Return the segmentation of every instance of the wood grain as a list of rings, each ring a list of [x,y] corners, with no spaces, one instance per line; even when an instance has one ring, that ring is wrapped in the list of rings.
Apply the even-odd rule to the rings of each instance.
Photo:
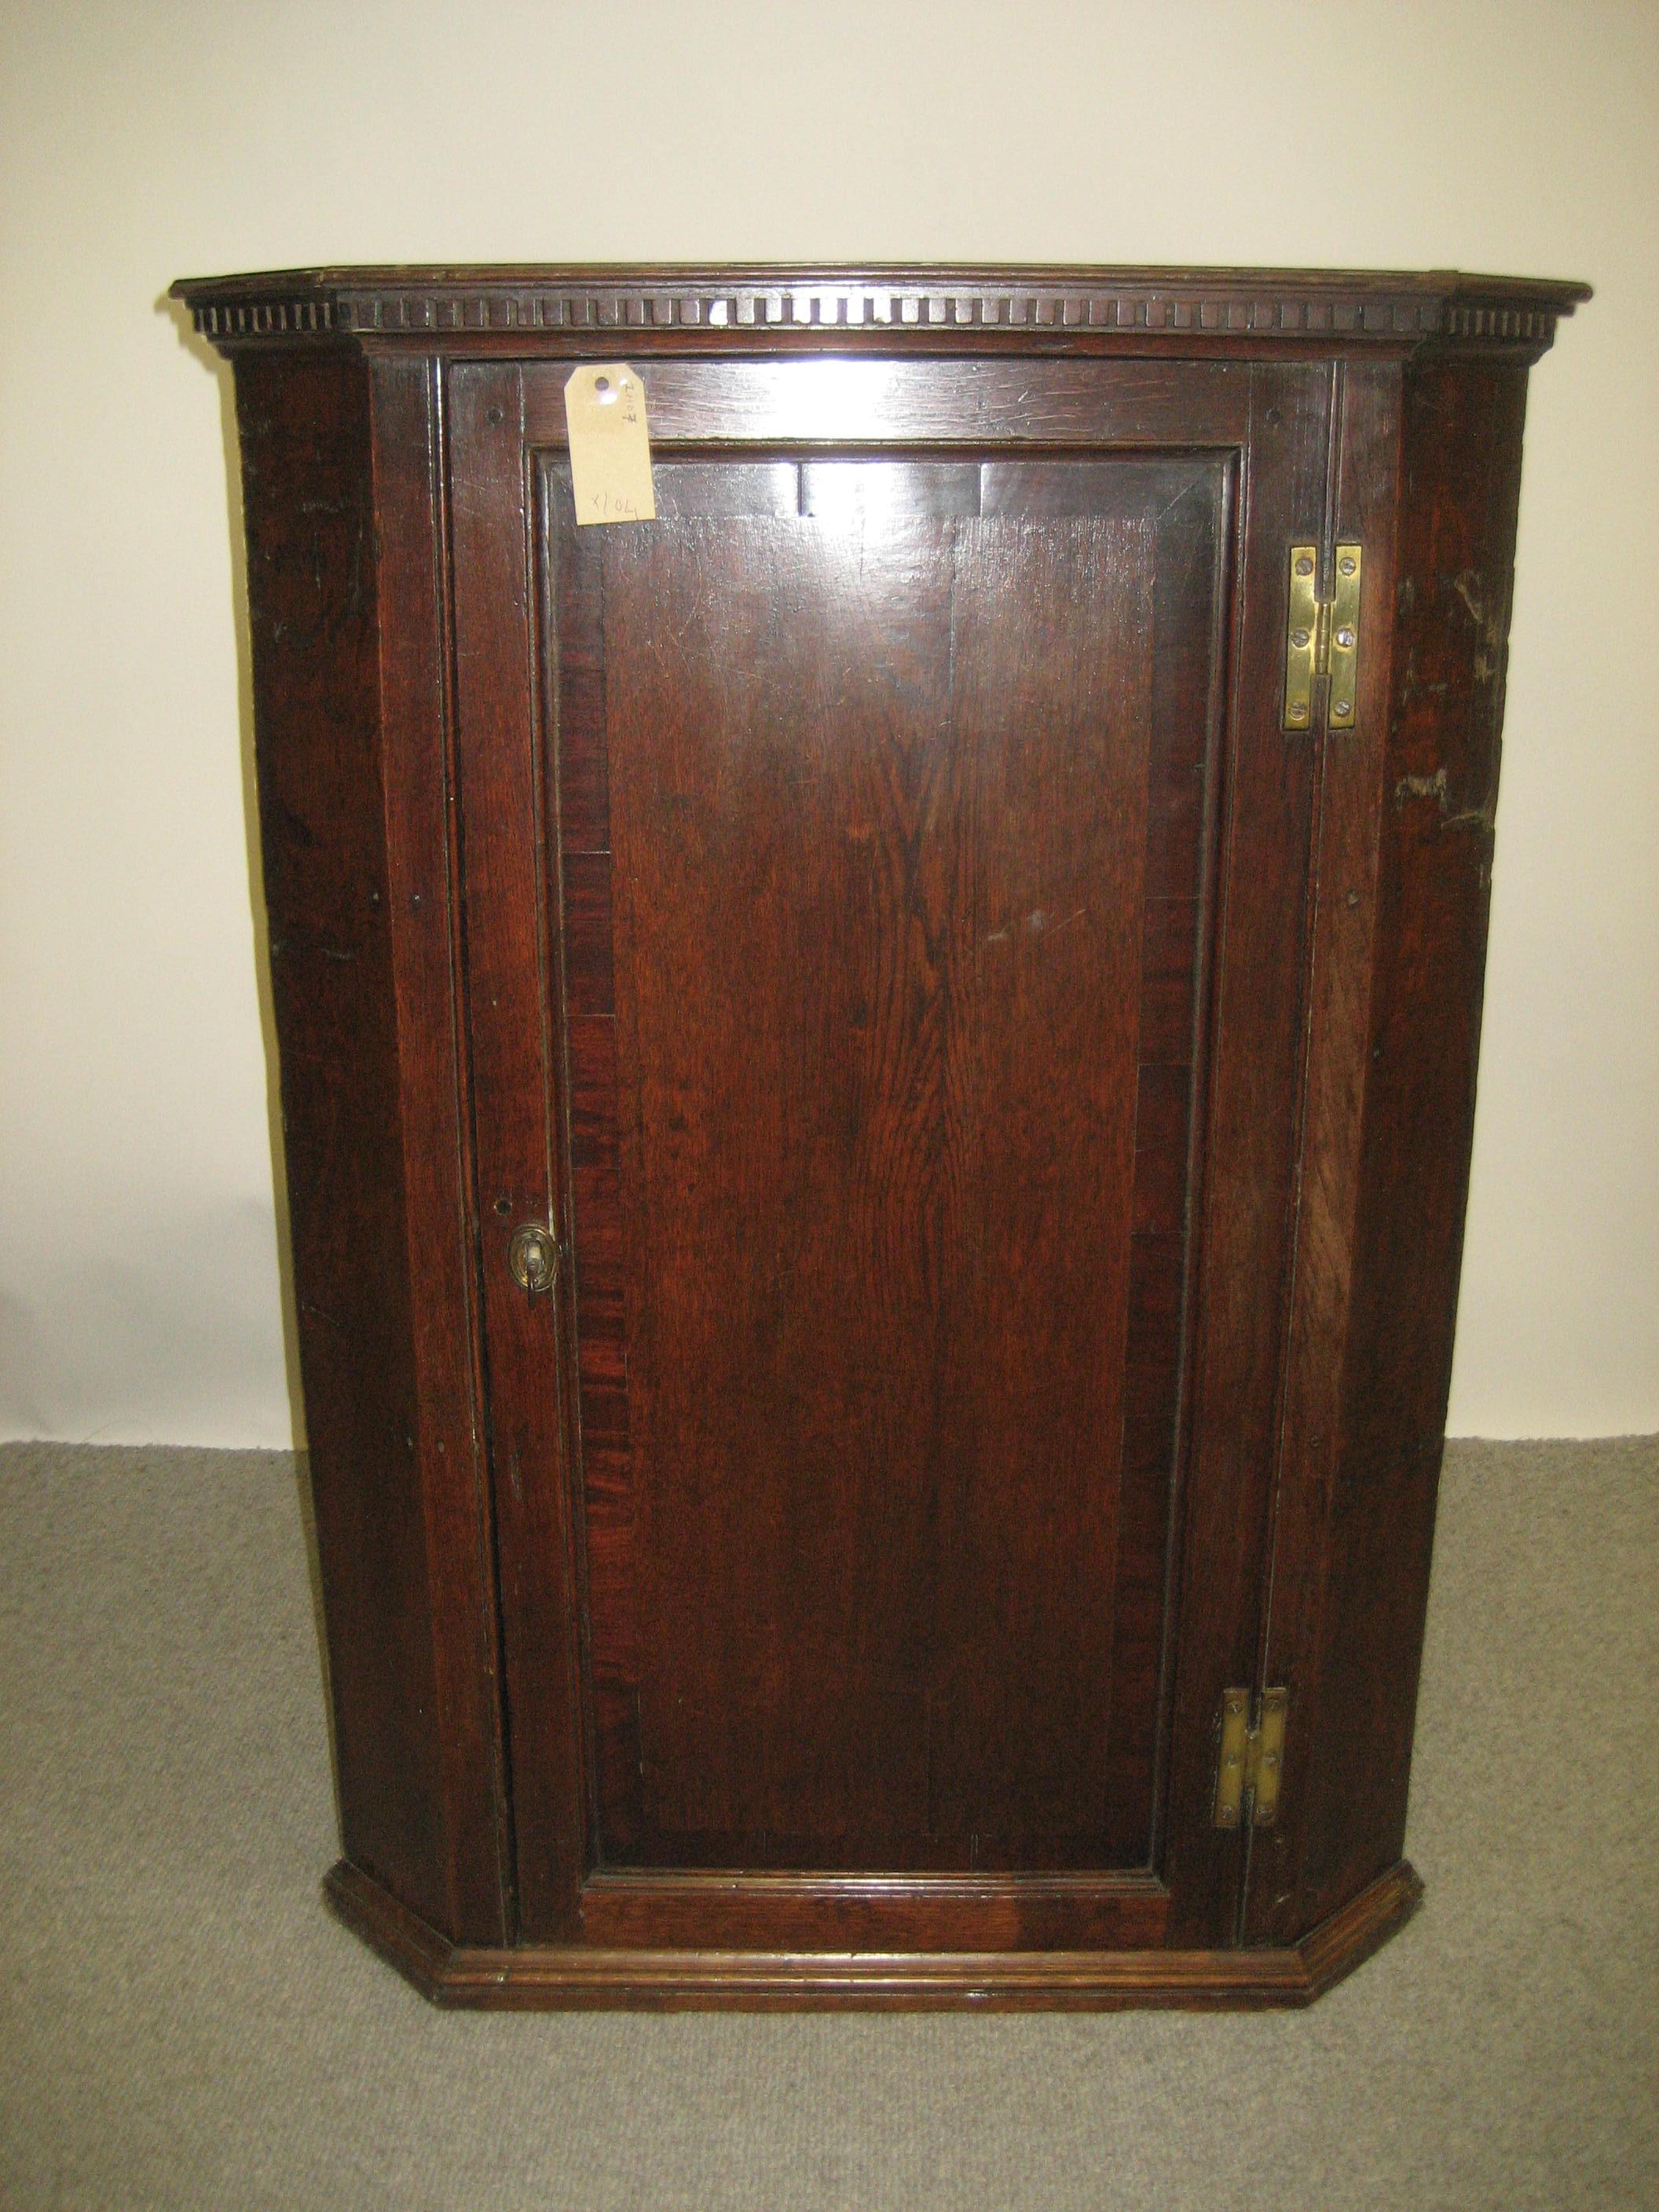
[[[198,331],[222,347],[317,345],[356,332],[372,342],[527,351],[614,342],[623,332],[633,349],[741,343],[771,350],[795,345],[1034,351],[1066,346],[1205,353],[1346,348],[1355,351],[1462,347],[1473,352],[1533,359],[1553,341],[1557,319],[1590,295],[1588,286],[1570,282],[1437,272],[980,265],[574,265],[480,268],[316,269],[177,282],[171,295],[188,304]]]
[[[1304,740],[1286,737],[1279,726],[1286,547],[1294,538],[1320,536],[1325,507],[1332,371],[1276,364],[1255,371],[1233,635],[1224,811],[1218,824],[1212,1047],[1203,1145],[1203,1208],[1187,1478],[1165,1871],[1175,1898],[1172,1942],[1224,1944],[1236,1940],[1242,1868],[1240,1838],[1211,1825],[1218,1700],[1224,1686],[1256,1681],[1272,1471],[1277,1453],[1290,1238],[1296,1187],[1313,761]]]
[[[513,1804],[518,1926],[544,1936],[574,1931],[573,1890],[586,1862],[579,1687],[579,1535],[564,1477],[568,1394],[562,1371],[566,1270],[553,1293],[538,1297],[520,1289],[505,1262],[511,1233],[524,1221],[559,1228],[562,1213],[550,1133],[556,1109],[550,1032],[553,984],[546,964],[544,787],[534,681],[534,614],[526,574],[530,493],[524,470],[520,377],[512,366],[477,364],[447,376],[454,665],[481,1311],[490,1384],[490,1447],[499,1547],[501,1634],[514,1752]]]
[[[346,1862],[331,1870],[325,1893],[342,1918],[438,2005],[501,2009],[578,2008],[793,2010],[981,2010],[1255,2009],[1305,2007],[1336,1984],[1406,1923],[1419,1905],[1422,1883],[1403,1861],[1381,1876],[1295,1948],[859,1954],[814,1952],[525,1947],[492,1949],[453,1945]]]
[[[1451,1357],[1473,1123],[1525,390],[1520,370],[1444,365],[1409,375],[1381,444],[1363,419],[1348,498],[1369,520],[1397,513],[1392,654],[1373,678],[1388,682],[1387,706],[1377,697],[1369,787],[1350,804],[1366,810],[1363,833],[1344,833],[1367,857],[1353,884],[1376,905],[1368,986],[1327,1049],[1334,1063],[1349,1066],[1364,1023],[1364,1103],[1351,1159],[1352,1219],[1344,1238],[1347,1310],[1317,1352],[1341,1376],[1323,1518],[1301,1539],[1302,1578],[1317,1580],[1310,1618],[1287,1617],[1285,1645],[1304,1680],[1308,1762],[1294,1826],[1273,1856],[1258,1908],[1264,1930],[1301,1933],[1398,1853],[1404,1835],[1413,1730]]]
[[[349,1851],[408,1904],[459,1938],[499,1941],[507,1931],[501,1744],[493,1661],[494,1604],[471,1356],[469,1203],[461,1164],[441,629],[436,574],[438,459],[430,374],[414,362],[378,373],[326,354],[289,370],[266,359],[239,363],[237,389],[246,520],[260,819],[291,1212],[296,1308],[332,1690],[343,1833]]]
[[[301,271],[178,288],[237,366],[263,858],[344,1851],[329,1889],[347,1918],[440,2002],[497,2004],[1064,2006],[1305,2003],[1401,1922],[1419,1887],[1400,1857],[1468,1171],[1526,375],[1584,287],[1434,273],[667,270]],[[643,364],[658,443],[656,523],[579,533],[568,508],[561,390],[573,361],[623,350]],[[1364,544],[1358,726],[1288,738],[1279,726],[1288,545]],[[1224,1833],[1210,1824],[1219,1695],[1275,1681],[1291,1694],[1278,1823]],[[556,1239],[552,1294],[519,1289],[507,1245],[525,1220]]]
[[[1107,1759],[1069,1814],[1085,1863],[1148,1856],[1167,1516],[1182,1322],[1185,1133],[1194,1041],[1200,845],[1193,787],[1204,770],[1224,483],[1212,463],[1066,464],[793,468],[662,467],[661,513],[686,520],[718,481],[722,529],[687,544],[662,533],[642,576],[616,545],[583,592],[580,545],[556,528],[548,567],[564,591],[561,764],[571,1036],[573,1178],[597,1739],[621,1790],[606,1796],[607,1848],[674,1863],[699,1839],[641,1832],[633,1802],[644,1775],[637,1622],[649,1619],[677,1704],[709,1667],[696,1711],[721,1711],[774,1661],[716,1624],[787,1622],[800,1670],[773,1694],[788,1722],[689,1741],[686,1789],[730,1790],[732,1758],[778,1790],[795,1743],[831,1783],[842,1829],[816,1840],[772,1805],[761,1832],[705,1818],[707,1862],[884,1863],[896,1849],[949,1866],[996,1850],[991,1809],[1029,1798],[1093,1735]],[[839,717],[813,741],[749,679],[762,651],[720,603],[708,617],[754,726],[726,750],[739,758],[773,728],[791,792],[817,774],[818,805],[839,805],[849,733],[882,732],[854,800],[853,889],[810,872],[850,841],[828,828],[801,836],[785,863],[768,856],[714,768],[696,761],[650,783],[670,829],[627,872],[653,887],[654,939],[629,957],[651,985],[657,1024],[687,1037],[694,1079],[738,1084],[713,1103],[656,1103],[653,1127],[696,1121],[701,1150],[664,1145],[665,1203],[705,1190],[708,1214],[676,1231],[634,1229],[631,1249],[680,1253],[699,1332],[664,1363],[697,1384],[668,1462],[749,1469],[757,1400],[795,1407],[799,1390],[730,1366],[746,1328],[776,1363],[776,1276],[758,1282],[756,1321],[708,1304],[710,1279],[743,1291],[744,1249],[799,1243],[795,1220],[836,1224],[820,1249],[793,1253],[812,1327],[787,1357],[820,1388],[826,1356],[845,1359],[837,1386],[856,1400],[864,1489],[844,1498],[845,1407],[823,1420],[827,1443],[786,1436],[739,1497],[653,1498],[629,1461],[647,1354],[625,1328],[619,1146],[599,1134],[619,1109],[599,904],[615,857],[572,846],[611,831],[615,769],[596,769],[594,611],[676,639],[635,725],[681,730],[690,634],[740,501],[784,532],[751,545],[743,573],[749,618],[766,621],[772,577],[811,603],[846,593],[790,569],[803,515],[859,529],[819,535],[813,555],[858,575],[860,633],[868,640],[888,594],[888,648],[872,665],[907,713],[848,692],[836,653]],[[1023,762],[1001,730],[1050,727],[1073,674],[1018,640],[1075,631],[1083,615],[1124,602],[1088,649],[1126,666],[1152,628],[1155,589],[1166,649],[1153,660],[1158,763],[1133,763],[1124,808],[1084,744]],[[946,1694],[910,1692],[908,1798],[875,1826],[848,1796],[848,1775],[900,1776],[893,1674],[956,1644],[964,1654],[951,1724],[917,1733]],[[1086,1518],[1032,1511],[1028,1556],[1007,1555],[1005,1483],[1044,1486],[1096,1429],[1127,1438],[1121,1467],[1097,1458]],[[1036,1039],[1070,1023],[1082,1068],[1108,1005],[1129,1014],[1118,1049],[1147,1053],[1155,1111],[1131,1065],[1059,1098],[1036,1075]],[[1058,1574],[1112,1591],[1115,1489],[1137,1514],[1121,1628],[1109,1601],[1086,1633],[1019,1608]],[[728,1201],[802,1057],[831,1085],[806,1121],[756,1178],[777,1210],[758,1226]],[[744,870],[726,919],[687,899],[678,840],[724,836]],[[1110,519],[1158,538],[1138,550],[1143,601],[1076,544]],[[805,1525],[781,1524],[769,1561],[766,1514],[814,1448],[824,1469]],[[830,1010],[807,1039],[788,1042],[789,1006],[816,956]],[[1108,1704],[1039,1726],[1035,1707],[1055,1679],[1086,1684]],[[754,939],[781,939],[789,984],[756,1012]],[[1044,927],[1103,914],[1105,945],[1048,954]],[[834,1572],[809,1547],[822,1513],[842,1511],[853,1547]],[[1029,1302],[1052,1255],[1077,1302],[1061,1320]],[[721,1013],[709,1012],[704,948],[726,938],[745,946],[744,965],[716,970]],[[653,1507],[673,1530],[648,1596],[637,1590]],[[1079,1198],[1046,1181],[1066,1148],[1090,1165]],[[1187,895],[1158,901],[1142,975],[1142,876]],[[853,1312],[861,1334],[843,1353],[827,1344],[825,1315]],[[866,950],[820,924],[817,913],[865,915]],[[1172,1181],[1163,1221],[1144,1196],[1149,1158]],[[763,1579],[711,1601],[728,1559]],[[973,1818],[941,1831],[937,1812],[976,1790]],[[1045,592],[1077,611],[1031,631]],[[988,851],[965,842],[968,820],[994,824]],[[1018,1160],[1044,1160],[1044,1182],[1023,1190]],[[665,1295],[655,1282],[640,1303],[658,1328]],[[992,1550],[1003,1553],[988,1606],[981,1586]],[[1048,1819],[1040,1847],[1064,1851],[1064,1830]],[[800,1186],[826,1158],[834,1188]],[[971,1468],[999,1471],[976,1504]],[[872,515],[906,524],[872,540]],[[1005,637],[999,605],[1024,610]],[[1113,1637],[1131,1662],[1115,1681]]]

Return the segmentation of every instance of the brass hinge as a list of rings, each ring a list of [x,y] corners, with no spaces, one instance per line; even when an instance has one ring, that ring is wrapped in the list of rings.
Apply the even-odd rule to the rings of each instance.
[[[1255,1724],[1250,1720],[1251,1693],[1243,1689],[1229,1689],[1223,1692],[1219,1753],[1213,1824],[1221,1828],[1235,1828],[1246,1820],[1245,1803],[1249,1801],[1249,1825],[1268,1826],[1275,1821],[1281,1779],[1288,1698],[1286,1687],[1263,1689]]]
[[[1309,730],[1312,722],[1315,678],[1328,678],[1328,728],[1345,729],[1355,727],[1362,549],[1358,542],[1345,541],[1336,544],[1334,587],[1331,599],[1322,602],[1317,596],[1317,546],[1309,543],[1290,548],[1284,727],[1288,732]]]

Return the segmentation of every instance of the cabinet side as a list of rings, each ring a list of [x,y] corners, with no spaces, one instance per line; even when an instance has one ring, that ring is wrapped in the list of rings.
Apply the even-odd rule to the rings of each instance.
[[[471,1393],[465,1225],[453,1019],[441,669],[434,437],[422,362],[402,362],[389,379],[344,349],[312,355],[252,349],[236,358],[236,386],[246,532],[258,804],[290,1208],[295,1291],[331,1692],[340,1816],[345,1855],[423,1919],[459,1940],[501,1941],[505,1934],[487,1553]]]
[[[1253,1875],[1249,1922],[1254,1940],[1296,1941],[1401,1858],[1468,1194],[1527,373],[1520,364],[1466,364],[1444,357],[1407,367],[1401,393],[1387,724],[1370,842],[1376,904],[1369,972],[1355,994],[1366,1050],[1358,1086],[1351,1240],[1342,1257],[1346,1324],[1329,1353],[1340,1363],[1328,1476],[1301,1559],[1284,1561],[1286,1589],[1304,1589],[1303,1632],[1291,1638],[1293,1758],[1282,1831],[1265,1836]]]

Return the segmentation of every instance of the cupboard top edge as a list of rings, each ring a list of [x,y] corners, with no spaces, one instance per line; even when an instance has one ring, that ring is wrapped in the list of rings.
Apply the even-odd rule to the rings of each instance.
[[[198,333],[224,351],[246,345],[389,341],[416,349],[496,348],[514,352],[621,341],[667,350],[681,345],[765,352],[811,343],[1017,352],[1094,343],[1252,352],[1437,348],[1537,357],[1553,342],[1557,319],[1591,296],[1588,284],[1564,280],[1425,272],[1027,265],[565,264],[544,266],[332,267],[178,280],[168,295],[187,306]]]

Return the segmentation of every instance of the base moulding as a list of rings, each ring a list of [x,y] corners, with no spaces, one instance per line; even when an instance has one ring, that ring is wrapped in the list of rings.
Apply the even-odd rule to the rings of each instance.
[[[657,2009],[1110,2009],[1139,2008],[1236,2009],[1307,2006],[1373,1953],[1417,1908],[1423,1886],[1409,1863],[1401,1861],[1293,1947],[1195,1950],[902,1954],[685,1950],[538,1946],[483,1948],[454,1943],[410,1911],[370,1876],[343,1860],[325,1878],[325,1893],[341,1919],[435,2003],[444,2006],[528,2009],[592,2008]]]

